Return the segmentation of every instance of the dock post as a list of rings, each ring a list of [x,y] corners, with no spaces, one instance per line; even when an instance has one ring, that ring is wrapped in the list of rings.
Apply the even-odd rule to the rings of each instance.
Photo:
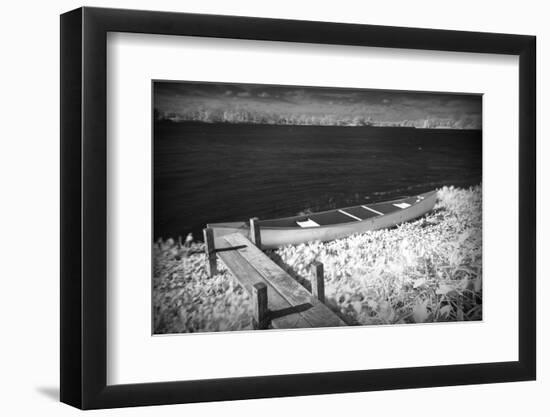
[[[205,250],[207,258],[207,272],[210,277],[217,274],[217,264],[215,248],[213,230],[210,228],[204,228],[203,231],[205,246]]]
[[[261,241],[260,228],[258,222],[259,219],[256,217],[250,219],[250,239],[257,247],[261,249]]]
[[[253,324],[255,329],[266,329],[268,326],[268,307],[267,286],[264,282],[260,282],[253,285],[252,290],[253,316]]]
[[[317,261],[313,263],[314,270],[311,284],[312,292],[312,296],[320,301],[324,303],[325,301],[324,276],[324,265],[320,262]]]

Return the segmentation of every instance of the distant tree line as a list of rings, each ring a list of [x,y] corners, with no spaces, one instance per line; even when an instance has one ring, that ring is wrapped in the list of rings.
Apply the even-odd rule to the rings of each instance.
[[[429,128],[474,129],[480,129],[481,125],[480,117],[474,116],[462,118],[458,120],[447,118],[428,117],[424,119],[395,121],[376,121],[369,115],[356,115],[344,116],[333,114],[314,114],[276,113],[253,111],[243,109],[229,110],[197,108],[178,112],[162,112],[154,108],[154,121],[168,121],[177,122],[190,121],[210,123],[255,124],[288,125],[335,126],[383,126]]]

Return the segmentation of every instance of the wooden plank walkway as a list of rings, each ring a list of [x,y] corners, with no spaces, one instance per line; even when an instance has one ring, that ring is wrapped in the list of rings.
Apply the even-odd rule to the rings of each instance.
[[[213,240],[212,233],[205,229],[205,238],[207,249],[209,267],[212,274],[216,272],[216,255],[220,259],[253,298],[255,323],[258,328],[264,328],[269,324],[274,328],[282,329],[295,328],[328,327],[345,326],[344,322],[324,304],[324,285],[322,279],[322,264],[316,266],[316,278],[312,284],[313,294],[309,292],[266,255],[253,243],[249,239],[238,233],[229,234],[216,239],[217,248],[213,248]]]

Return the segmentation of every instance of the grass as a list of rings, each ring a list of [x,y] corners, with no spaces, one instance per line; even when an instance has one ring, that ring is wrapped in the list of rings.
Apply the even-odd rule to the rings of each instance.
[[[422,218],[393,228],[364,233],[329,242],[315,242],[294,246],[286,246],[270,253],[271,257],[308,289],[312,273],[312,262],[321,261],[325,268],[325,288],[327,304],[350,325],[368,325],[449,321],[482,320],[482,220],[481,185],[468,189],[445,187],[438,190],[438,201],[433,211]],[[170,240],[156,242],[154,246],[153,304],[155,333],[207,332],[251,329],[250,302],[248,295],[219,261],[220,273],[212,278],[207,277],[202,243],[181,244]]]

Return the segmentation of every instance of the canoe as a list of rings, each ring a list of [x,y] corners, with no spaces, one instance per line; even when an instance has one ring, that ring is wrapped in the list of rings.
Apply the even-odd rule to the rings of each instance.
[[[436,190],[422,194],[379,203],[359,205],[309,214],[268,220],[258,220],[262,248],[269,249],[281,247],[289,244],[294,245],[314,241],[329,241],[368,231],[391,227],[417,218],[432,210],[436,202],[437,194]],[[213,230],[216,248],[218,244],[218,238],[233,233],[239,233],[250,238],[249,226],[247,222],[210,223],[206,226]]]

